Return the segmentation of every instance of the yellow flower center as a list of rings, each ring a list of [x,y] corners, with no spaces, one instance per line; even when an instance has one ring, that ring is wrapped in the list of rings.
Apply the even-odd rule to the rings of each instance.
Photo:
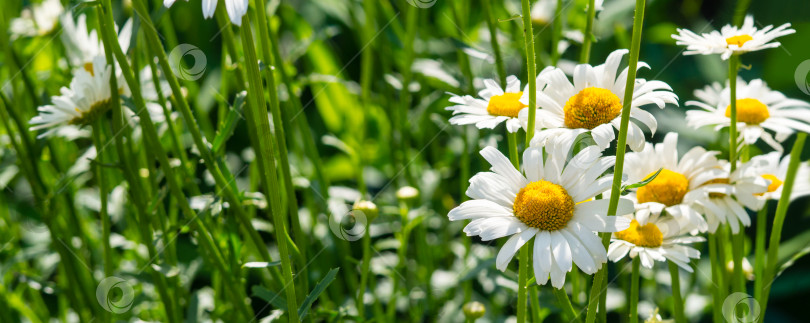
[[[767,188],[767,192],[773,192],[777,190],[782,184],[783,182],[774,175],[770,174],[766,174],[761,176],[764,178],[770,181],[770,183]]]
[[[565,227],[571,218],[572,218],[575,204],[572,198],[562,186],[543,180],[529,183],[529,184],[520,190],[516,197],[513,207],[516,217],[529,226],[546,231],[554,231]]]
[[[630,227],[626,230],[615,233],[615,237],[622,240],[632,243],[637,246],[651,248],[660,247],[663,243],[663,235],[658,227],[652,223],[648,223],[642,226],[641,226],[637,220],[633,219],[630,224]]]
[[[81,114],[79,117],[75,117],[68,122],[68,124],[81,126],[88,125],[95,121],[99,117],[103,115],[110,107],[111,100],[107,99],[93,104],[88,111],[82,112],[79,108],[75,108],[75,111]]]
[[[768,107],[759,100],[751,98],[747,98],[743,99],[736,100],[737,110],[737,118],[738,122],[743,122],[750,125],[757,125],[768,119],[770,116]],[[731,106],[729,105],[726,110],[725,116],[731,118]]]
[[[663,169],[654,180],[644,186],[639,188],[636,192],[638,203],[657,202],[669,206],[680,204],[689,188],[689,181],[684,175],[665,169]],[[648,178],[655,173],[651,173],[645,178]]]
[[[609,90],[595,87],[588,87],[568,99],[564,107],[564,123],[567,128],[575,129],[582,128],[590,130],[598,126],[609,122],[621,114],[622,106],[619,98]]]
[[[94,76],[94,68],[93,63],[89,62],[87,64],[86,62],[83,66],[84,69],[92,75],[90,76]]]
[[[520,110],[528,106],[519,101],[523,94],[522,90],[521,92],[508,93],[492,96],[489,101],[487,108],[487,112],[491,115],[500,116],[505,116],[514,118],[518,117]]]
[[[745,34],[741,35],[740,35],[727,38],[726,41],[727,45],[735,45],[739,47],[742,47],[744,43],[745,43],[753,39],[752,36]]]
[[[719,178],[712,180],[708,181],[702,185],[717,184],[729,184],[730,182],[728,178]],[[722,193],[710,192],[709,195],[710,198],[721,198],[726,196],[726,194]]]

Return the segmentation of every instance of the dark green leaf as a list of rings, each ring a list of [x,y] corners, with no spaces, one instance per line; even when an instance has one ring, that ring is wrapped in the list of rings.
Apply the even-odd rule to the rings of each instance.
[[[334,268],[329,271],[321,281],[319,281],[312,291],[305,299],[299,308],[298,313],[301,319],[305,318],[308,313],[310,307],[319,296],[328,286],[335,278],[340,268]]]

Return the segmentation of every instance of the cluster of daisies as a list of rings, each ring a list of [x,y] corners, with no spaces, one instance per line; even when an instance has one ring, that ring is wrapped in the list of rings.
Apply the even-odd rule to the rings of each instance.
[[[532,260],[536,282],[561,289],[574,264],[585,274],[594,274],[609,260],[617,262],[626,257],[639,258],[642,266],[652,268],[655,261],[669,261],[691,273],[691,260],[700,258],[700,252],[689,244],[704,241],[702,234],[715,232],[727,224],[734,234],[752,223],[748,212],[762,209],[768,199],[779,199],[786,176],[788,156],[783,157],[780,143],[797,131],[810,132],[810,104],[773,91],[761,79],[736,81],[736,108],[740,147],[754,144],[761,139],[775,150],[743,162],[718,159],[720,153],[695,146],[680,155],[677,133],[667,133],[662,144],[647,143],[644,127],[651,135],[657,131],[657,119],[644,107],[678,105],[679,98],[665,82],[635,78],[631,96],[625,95],[629,67],[619,68],[628,50],[613,51],[602,65],[577,64],[570,76],[558,67],[547,67],[536,78],[536,106],[529,106],[529,86],[522,87],[516,76],[506,77],[506,85],[487,79],[477,97],[452,95],[450,124],[492,129],[503,123],[510,134],[534,125],[534,136],[528,143],[518,167],[494,147],[485,147],[480,153],[492,167],[490,172],[481,172],[472,177],[466,194],[471,198],[448,213],[450,221],[470,220],[464,231],[469,236],[478,236],[484,241],[509,237],[496,257],[496,267],[503,271],[519,249],[533,239]],[[787,25],[757,29],[749,15],[741,27],[726,26],[722,30],[699,35],[682,29],[672,37],[687,48],[686,54],[720,54],[722,59],[780,45],[774,38],[796,32]],[[711,125],[717,130],[731,126],[729,83],[710,85],[694,92],[695,100],[686,103],[695,109],[687,111],[686,123],[695,129]],[[630,97],[627,143],[632,151],[626,154],[622,181],[631,188],[622,192],[615,216],[609,216],[608,211],[615,157],[602,154],[615,141],[626,97]],[[810,194],[810,183],[797,183],[792,198]],[[606,249],[598,235],[601,231],[612,233],[611,243]],[[810,177],[810,168],[802,165],[798,176]],[[530,122],[530,109],[535,109],[534,122]],[[638,68],[650,66],[639,61]],[[593,143],[581,149],[583,142]]]

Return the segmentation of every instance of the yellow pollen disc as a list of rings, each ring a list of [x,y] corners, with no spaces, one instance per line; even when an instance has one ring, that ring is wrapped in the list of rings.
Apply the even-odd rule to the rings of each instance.
[[[626,230],[615,233],[616,238],[632,243],[637,246],[651,248],[660,247],[663,243],[663,235],[658,227],[652,223],[648,223],[642,226],[641,226],[637,220],[633,219],[630,224],[630,227]]]
[[[94,76],[94,69],[93,64],[88,62],[89,63],[85,63],[83,67],[85,70],[91,74],[91,76]]]
[[[719,178],[712,180],[708,181],[702,185],[717,184],[729,184],[730,182],[728,178]],[[721,198],[726,196],[726,194],[722,193],[709,192],[709,197],[712,198]]]
[[[767,192],[773,192],[779,188],[782,184],[783,182],[774,175],[770,174],[764,174],[766,175],[762,175],[762,177],[771,182],[768,186],[767,188]]]
[[[577,129],[582,128],[590,130],[602,124],[608,123],[620,115],[622,109],[622,105],[619,98],[609,90],[595,87],[588,87],[568,99],[564,107],[564,122],[566,127],[572,129]]]
[[[667,169],[663,169],[654,180],[644,186],[639,188],[636,192],[638,203],[657,202],[669,206],[680,204],[689,188],[689,181],[684,175],[671,171]],[[646,178],[648,178],[655,173],[651,173]]]
[[[750,35],[744,34],[727,38],[726,41],[727,45],[735,45],[739,47],[742,47],[744,43],[745,43],[753,39]]]
[[[738,122],[743,122],[750,125],[757,125],[768,119],[770,116],[768,107],[759,100],[750,98],[743,99],[736,100],[737,110],[737,118]],[[725,116],[731,118],[731,106],[729,105],[726,110]]]
[[[516,217],[529,226],[546,231],[554,231],[565,227],[571,218],[572,218],[575,204],[572,198],[562,186],[543,180],[540,180],[529,184],[520,190],[516,197],[513,207]]]
[[[527,106],[519,101],[523,94],[522,90],[521,92],[505,93],[501,95],[496,95],[491,97],[487,107],[487,111],[490,115],[499,116],[505,116],[514,118],[518,117],[519,111]]]

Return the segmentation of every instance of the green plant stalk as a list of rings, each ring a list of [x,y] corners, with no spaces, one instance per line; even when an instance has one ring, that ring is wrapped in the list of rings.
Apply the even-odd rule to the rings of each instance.
[[[589,0],[589,4],[587,14],[585,31],[583,32],[584,36],[583,43],[580,55],[580,64],[585,64],[589,63],[590,53],[592,45],[593,37],[593,28],[595,17],[595,0]],[[635,9],[638,10],[638,4]],[[560,7],[558,0],[558,8]]]
[[[491,45],[493,51],[493,55],[495,59],[496,70],[498,75],[501,86],[505,88],[506,86],[506,77],[507,77],[502,55],[500,49],[500,43],[498,42],[496,21],[495,20],[492,13],[492,0],[482,0],[484,18],[486,21],[490,35]]]
[[[397,251],[398,261],[396,267],[391,273],[393,284],[390,301],[389,302],[386,315],[387,322],[396,322],[396,306],[400,281],[400,275],[399,270],[404,268],[407,269],[406,265],[407,245],[409,240],[410,230],[408,227],[408,219],[409,207],[406,202],[400,201],[400,215],[402,231],[396,235],[400,245]]]
[[[240,223],[254,249],[258,254],[262,261],[271,263],[272,259],[261,237],[250,222],[239,198],[234,191],[235,185],[232,181],[227,181],[214,157],[205,142],[199,129],[195,124],[193,115],[183,94],[178,81],[174,75],[159,39],[143,0],[135,0],[132,5],[142,19],[143,29],[146,35],[148,48],[152,54],[158,57],[158,61],[171,88],[183,118],[196,146],[202,157],[204,164],[211,174]]]
[[[288,242],[286,238],[287,234],[286,221],[281,206],[281,193],[279,188],[274,153],[269,144],[274,141],[268,118],[267,105],[263,95],[249,95],[248,99],[255,117],[249,125],[254,127],[257,134],[260,134],[258,150],[262,150],[264,158],[258,162],[265,164],[263,178],[265,182],[266,194],[271,207],[274,225],[276,232],[276,240],[279,250],[284,281],[288,313],[290,322],[299,322],[297,309],[298,305]],[[242,20],[244,26],[241,30],[242,44],[244,50],[249,89],[250,93],[263,93],[261,77],[259,72],[258,61],[251,29],[249,15],[245,15]],[[258,29],[266,31],[266,23]],[[275,127],[281,127],[280,123]]]
[[[518,145],[517,132],[510,132],[506,130],[508,140],[509,152],[510,160],[516,169],[520,170],[519,161],[520,163],[520,156],[518,152]]]
[[[735,8],[733,19],[733,24],[736,26],[740,27],[743,23],[746,12],[751,2],[751,0],[739,0],[737,1],[737,5]]]
[[[633,257],[632,266],[630,298],[629,312],[630,318],[629,323],[638,323],[638,311],[639,289],[639,277],[640,257]]]
[[[673,302],[673,314],[676,323],[685,323],[684,308],[683,299],[681,295],[680,280],[679,273],[679,269],[677,265],[673,262],[669,261],[668,264],[672,284]]]
[[[411,83],[413,74],[412,68],[412,64],[414,60],[414,43],[417,32],[418,22],[419,21],[420,9],[415,6],[407,6],[406,31],[404,42],[405,56],[404,64],[402,65],[401,70],[403,81],[403,87],[401,93],[401,104],[398,111],[399,116],[398,120],[400,124],[400,143],[402,168],[409,185],[414,186],[415,181],[409,167],[410,129],[410,123],[408,117],[408,112],[412,103],[412,96],[409,89],[409,84]]]
[[[805,132],[799,132],[792,148],[786,177],[783,185],[783,189],[777,207],[771,232],[770,240],[768,246],[767,261],[767,265],[764,276],[763,282],[761,299],[758,300],[761,307],[760,322],[764,321],[765,312],[772,282],[775,278],[778,262],[779,245],[788,207],[800,162],[801,156],[807,136]]]
[[[550,46],[550,52],[551,62],[552,66],[556,66],[558,62],[560,57],[559,48],[558,44],[559,44],[562,38],[563,26],[563,16],[562,18],[563,0],[557,0],[557,4],[555,9],[555,13],[552,24],[553,24],[552,42]]]
[[[105,0],[103,6],[107,8],[107,13],[102,12],[103,28],[100,29],[106,52],[114,54],[122,69],[122,73],[130,87],[134,101],[136,106],[148,147],[146,148],[156,152],[159,161],[163,168],[171,192],[184,214],[191,219],[192,228],[199,233],[198,238],[201,243],[214,257],[212,263],[220,270],[228,283],[224,284],[226,291],[230,292],[232,297],[242,299],[246,297],[239,287],[240,285],[228,272],[226,263],[204,223],[194,212],[190,207],[187,199],[182,192],[181,187],[167,156],[159,142],[156,129],[145,107],[145,103],[141,94],[139,83],[134,79],[133,72],[128,63],[126,56],[118,45],[117,35],[112,28],[112,14],[110,0]],[[122,124],[123,120],[120,103],[117,99],[117,91],[112,91],[113,95],[114,128],[115,134],[125,129]],[[125,174],[128,178],[128,182],[134,186],[129,191],[140,191],[139,183],[133,169],[128,167],[129,163],[125,160]],[[236,308],[245,319],[253,317],[252,310],[243,302],[234,302]],[[140,206],[135,208],[142,214],[145,209],[145,200],[136,193],[134,203]],[[162,275],[149,267],[158,285],[162,280]],[[116,135],[116,145],[121,152],[123,145],[120,137]],[[142,17],[150,17],[145,14],[145,8],[138,7]],[[149,21],[143,21],[150,24],[150,28],[154,33],[154,27]],[[135,2],[136,7],[143,4],[139,2]],[[113,86],[115,77],[110,79]],[[169,315],[170,320],[175,316]]]
[[[92,134],[93,142],[97,152],[96,163],[94,166],[95,175],[98,181],[100,204],[99,216],[101,220],[102,231],[103,259],[104,276],[111,276],[113,273],[113,268],[112,249],[110,243],[110,235],[111,225],[109,216],[107,210],[107,184],[103,173],[104,153],[104,146],[102,138],[103,130],[103,124],[101,118],[97,118],[92,125]]]
[[[530,0],[521,0],[525,43],[527,62],[528,76],[527,80],[529,87],[529,100],[528,105],[529,109],[528,120],[528,125],[526,131],[526,144],[528,146],[535,133],[536,97],[536,60],[533,29],[530,12],[531,13]]]
[[[736,292],[746,292],[745,279],[742,269],[742,262],[744,250],[744,237],[745,233],[744,228],[740,228],[740,232],[736,234],[729,232],[732,239],[732,256],[733,266],[732,276],[733,280],[732,289]]]
[[[362,239],[362,259],[361,272],[360,287],[359,287],[356,299],[356,305],[358,312],[358,316],[359,322],[363,322],[366,320],[365,311],[364,295],[365,295],[370,269],[371,251],[370,223],[366,227],[365,233]]]
[[[531,310],[531,322],[541,322],[542,320],[540,316],[540,307],[538,294],[541,287],[535,284],[529,288],[529,299]]]
[[[725,275],[723,263],[721,259],[722,250],[721,249],[717,242],[717,235],[709,232],[708,237],[709,253],[712,270],[713,292],[714,304],[722,304],[726,291],[722,286],[724,286]],[[714,322],[722,322],[722,309],[716,306],[712,308]]]
[[[566,317],[565,321],[572,322],[578,322],[580,321],[577,315],[577,313],[572,304],[566,291],[563,289],[552,288],[554,294],[557,299],[558,303],[563,312]]]
[[[355,150],[358,152],[357,157],[357,187],[364,199],[368,192],[364,177],[364,169],[365,165],[363,155],[367,124],[366,111],[372,111],[371,98],[371,84],[373,68],[373,42],[376,29],[375,22],[375,1],[371,0],[363,0],[363,8],[365,15],[365,25],[361,32],[362,39],[369,47],[362,51],[361,56],[361,74],[360,78],[361,92],[361,102],[364,107],[364,112],[360,114],[359,126],[356,128],[357,140],[357,146]]]
[[[621,116],[620,128],[617,141],[616,158],[608,211],[607,216],[615,216],[617,211],[620,196],[621,184],[627,141],[627,137],[632,100],[639,57],[640,47],[646,0],[636,0],[631,47],[628,66],[628,72],[625,92]],[[593,283],[591,289],[587,311],[586,322],[593,323],[596,318],[596,311],[602,292],[602,287],[607,274],[607,266],[603,266],[594,276]],[[611,233],[600,233],[603,245],[607,250],[610,239]]]
[[[755,256],[754,275],[755,279],[754,294],[755,299],[759,300],[762,296],[763,279],[764,271],[766,264],[765,262],[766,258],[765,242],[766,238],[767,222],[768,209],[767,200],[757,214],[755,249]]]
[[[530,266],[529,249],[529,241],[523,246],[521,247],[518,253],[518,288],[517,311],[517,322],[520,323],[526,322],[527,302],[527,286],[528,276],[531,270]]]

